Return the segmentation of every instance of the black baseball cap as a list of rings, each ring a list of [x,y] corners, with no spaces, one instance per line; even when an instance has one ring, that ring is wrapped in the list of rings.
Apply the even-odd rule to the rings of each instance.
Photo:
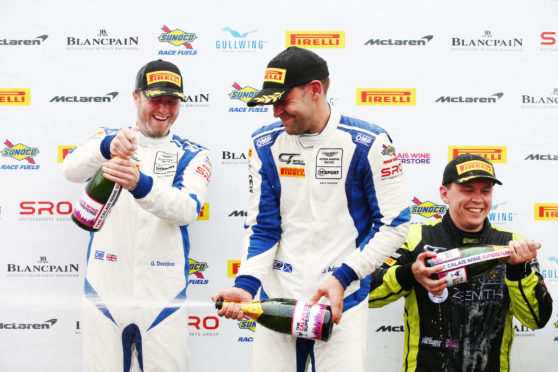
[[[182,76],[177,66],[170,62],[159,59],[146,64],[137,72],[136,80],[135,91],[142,91],[145,96],[149,99],[161,96],[172,96],[180,98],[183,101],[185,101],[185,97],[183,93],[183,85]]]
[[[329,73],[326,61],[312,51],[294,46],[291,46],[276,56],[268,63],[264,78],[262,90],[249,101],[246,105],[251,106],[273,104],[284,98],[294,87],[306,84],[314,80],[320,80],[329,76]]]
[[[503,185],[495,176],[494,168],[491,162],[485,158],[479,155],[467,153],[458,156],[449,162],[446,166],[443,175],[442,186],[453,182],[461,184],[471,180],[480,178],[489,179],[498,184]]]

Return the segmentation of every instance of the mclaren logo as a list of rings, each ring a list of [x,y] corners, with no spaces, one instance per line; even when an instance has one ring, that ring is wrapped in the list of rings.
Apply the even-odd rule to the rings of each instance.
[[[118,92],[110,92],[103,96],[55,96],[48,102],[75,103],[87,103],[91,102],[96,103],[112,102],[118,94]]]
[[[487,159],[493,163],[507,163],[507,146],[449,146],[448,161],[450,161],[456,157],[460,155],[468,153],[475,154],[479,155]]]
[[[426,45],[426,43],[431,41],[434,35],[428,35],[419,39],[413,40],[409,40],[387,39],[370,39],[364,44],[373,46],[375,45],[390,46],[422,46]]]
[[[403,106],[412,106],[416,105],[416,89],[404,89],[382,88],[357,88],[357,105],[375,105],[394,106],[398,105]]]
[[[345,31],[286,31],[286,47],[295,46],[303,48],[345,48]]]
[[[441,96],[434,102],[445,103],[496,103],[504,94],[501,92],[492,95],[488,97],[474,97],[452,96]]]

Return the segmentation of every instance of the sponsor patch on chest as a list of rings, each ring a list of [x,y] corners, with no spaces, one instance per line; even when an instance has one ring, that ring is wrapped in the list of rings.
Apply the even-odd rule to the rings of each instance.
[[[164,174],[175,173],[177,169],[178,159],[178,155],[174,153],[166,153],[159,150],[156,154],[154,164],[154,171],[153,169],[154,174]]]
[[[343,148],[323,148],[318,150],[316,161],[316,175],[315,175],[317,179],[342,179],[342,172]]]

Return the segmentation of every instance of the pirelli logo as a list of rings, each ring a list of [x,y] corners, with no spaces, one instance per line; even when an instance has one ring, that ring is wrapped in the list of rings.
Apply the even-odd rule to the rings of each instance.
[[[227,267],[227,276],[230,278],[236,277],[237,274],[239,270],[241,261],[239,260],[228,260]]]
[[[345,31],[286,31],[286,47],[295,46],[303,48],[345,48]]]
[[[280,167],[280,176],[283,177],[305,177],[305,170],[304,168],[286,167]]]
[[[396,106],[416,106],[416,89],[405,89],[383,88],[357,88],[357,105],[373,105]]]
[[[460,175],[466,172],[476,170],[482,170],[494,175],[493,167],[489,164],[481,161],[468,161],[457,166],[457,171],[459,175]]]
[[[269,82],[273,82],[277,83],[284,84],[286,74],[286,70],[285,69],[273,68],[267,68],[264,77],[264,82],[268,81]]]
[[[181,78],[179,75],[169,71],[154,71],[156,72],[147,73],[147,84],[150,85],[159,82],[168,82],[173,83],[180,87],[181,85]]]
[[[537,204],[536,202],[535,207],[535,220],[544,221],[558,221],[558,203],[543,203]]]
[[[448,161],[450,161],[456,157],[460,155],[468,153],[475,154],[479,155],[487,159],[493,163],[507,163],[507,146],[449,146],[448,157]]]
[[[30,105],[30,88],[0,88],[0,105],[9,106],[7,105],[16,106]]]
[[[66,145],[59,145],[58,148],[58,157],[57,161],[58,163],[62,163],[67,155],[72,149],[76,147],[75,145],[68,146]]]

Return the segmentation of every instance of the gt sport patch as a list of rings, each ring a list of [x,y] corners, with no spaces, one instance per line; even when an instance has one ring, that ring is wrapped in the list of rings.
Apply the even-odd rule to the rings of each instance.
[[[343,148],[324,148],[318,150],[316,161],[316,179],[342,179],[342,170]]]
[[[156,154],[154,165],[154,174],[162,174],[175,173],[177,168],[178,160],[178,154],[168,153],[163,152],[159,150]]]

